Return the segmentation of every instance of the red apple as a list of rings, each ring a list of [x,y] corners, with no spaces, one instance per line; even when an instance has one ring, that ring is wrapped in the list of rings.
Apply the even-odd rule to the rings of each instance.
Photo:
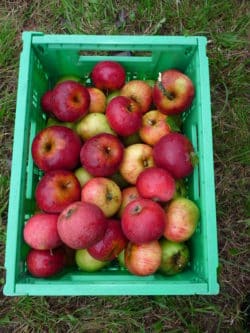
[[[106,97],[102,90],[99,89],[94,87],[89,87],[87,88],[90,96],[90,100],[89,111],[91,113],[105,113],[106,107]]]
[[[125,235],[128,239],[134,243],[146,243],[154,240],[158,240],[163,234],[165,226],[165,214],[163,208],[157,203],[151,200],[147,199],[138,198],[127,205],[124,210],[121,221],[123,231]]]
[[[69,171],[63,170],[48,171],[40,180],[36,188],[35,194],[35,198],[39,208],[48,213],[60,213],[64,209],[70,204],[75,201],[80,200],[81,192],[81,187],[77,179],[73,173]]]
[[[109,176],[115,173],[118,169],[121,163],[123,156],[123,152],[124,148],[119,139],[115,136],[111,134],[106,133],[102,133],[95,136],[86,141],[81,149],[80,158],[82,165],[88,172],[94,176]]]
[[[91,74],[91,78],[93,83],[95,87],[100,89],[103,90],[107,90],[111,91],[118,90],[123,86],[125,82],[126,74],[124,69],[119,63],[112,61],[104,61],[97,63],[94,67]]]
[[[133,274],[141,276],[151,275],[157,271],[161,263],[162,253],[161,248],[158,241],[153,241],[147,243],[141,244],[137,244],[129,243],[125,250],[125,264],[128,270]]]
[[[119,217],[121,218],[124,210],[127,205],[134,200],[140,197],[140,196],[137,190],[136,186],[131,186],[122,190],[122,200],[119,211],[118,212]]]
[[[152,110],[144,114],[144,115],[142,119],[142,125],[139,131],[139,134],[143,142],[153,146],[154,145],[160,140],[160,138],[167,134],[171,132],[171,127],[168,125],[167,120],[168,115],[165,115],[157,110]]]
[[[44,112],[48,114],[49,115],[51,115],[52,111],[53,94],[53,90],[49,90],[47,91],[42,95],[41,102],[41,106]]]
[[[107,221],[103,213],[99,207],[93,204],[84,202],[75,202],[66,207],[61,213],[58,219],[57,226],[59,235],[63,242],[68,246],[74,249],[80,249],[87,248],[98,242],[103,237],[107,227]]]
[[[24,227],[23,233],[24,239],[27,244],[34,249],[41,250],[47,250],[52,249],[58,247],[63,244],[58,234],[57,227],[57,223],[58,215],[56,214],[37,213],[30,218],[27,222]]]
[[[61,121],[67,122],[73,122],[79,119],[85,115],[88,111],[89,106],[90,102],[90,96],[87,88],[78,82],[68,80],[70,81],[64,81],[56,85],[53,91],[53,96],[52,111],[55,117]]]
[[[152,89],[149,84],[142,80],[131,80],[124,85],[121,90],[120,93],[121,96],[125,96],[130,98],[135,101],[139,104],[141,108],[141,112],[144,113],[148,111],[151,105],[152,101]]]
[[[79,157],[81,146],[81,140],[73,130],[63,126],[50,126],[40,131],[35,137],[32,143],[32,156],[35,163],[41,170],[46,171],[61,169],[65,169],[70,170],[74,169],[79,163]]]
[[[124,154],[123,159],[120,166],[120,172],[124,179],[130,183],[131,184],[136,184],[136,181],[139,174],[146,168],[154,166],[153,154],[153,150],[151,146],[145,144],[137,143],[139,144],[134,144],[129,146],[124,149]]]
[[[81,201],[88,202],[97,205],[103,212],[106,217],[110,217],[114,215],[118,210],[120,206],[121,202],[121,192],[119,186],[115,182],[108,178],[101,177],[97,177],[90,180],[83,186],[81,194]]]
[[[87,250],[88,249],[78,249],[77,251],[76,249],[75,260],[76,262],[78,267],[81,271],[90,272],[95,272],[100,270],[109,264],[109,261],[106,261],[108,262],[98,260],[91,256]]]
[[[150,167],[142,171],[137,178],[136,187],[140,196],[144,198],[151,199],[155,201],[159,201],[164,202],[168,201],[172,199],[175,193],[175,181],[169,172],[164,169],[156,167]]]
[[[161,263],[159,269],[160,272],[166,275],[174,275],[178,273],[179,273],[185,269],[189,261],[190,256],[188,246],[184,243],[178,243],[167,240],[163,238],[159,241],[162,251],[162,258]]]
[[[163,136],[159,141],[153,148],[153,156],[156,166],[163,168],[169,171],[175,179],[180,179],[185,177],[189,175],[193,172],[193,167],[197,161],[197,157],[194,151],[193,145],[189,139],[185,135],[178,133],[172,132],[167,135]]]
[[[139,104],[130,98],[122,96],[117,96],[111,100],[107,107],[106,114],[109,123],[112,129],[118,134],[122,136],[128,136],[133,134],[137,132],[141,126],[142,120],[142,114],[141,109]]]
[[[153,89],[153,101],[159,111],[165,114],[171,115],[175,114],[179,114],[185,111],[191,104],[193,100],[194,94],[194,87],[192,81],[186,75],[179,71],[174,69],[170,69],[172,70],[167,70],[159,74],[158,80],[155,85]]]
[[[31,249],[27,256],[27,268],[30,274],[35,277],[44,278],[52,276],[62,271],[65,266],[65,253],[64,248],[60,247],[52,250],[41,250]]]
[[[183,242],[189,239],[193,235],[195,231],[200,217],[200,213],[199,209],[195,203],[189,199],[185,198],[178,197],[170,202],[170,204],[166,207],[165,212],[165,222],[164,237],[169,240],[176,242]]]
[[[103,238],[97,243],[88,248],[88,253],[96,259],[103,261],[111,261],[115,259],[119,254],[126,246],[128,241],[127,240],[123,233],[120,222],[119,220],[112,219],[108,219],[108,226],[105,233]]]

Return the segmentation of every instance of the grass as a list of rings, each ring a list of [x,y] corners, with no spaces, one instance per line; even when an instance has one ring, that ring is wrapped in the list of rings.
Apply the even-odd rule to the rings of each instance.
[[[193,332],[247,332],[247,310],[249,315],[248,297],[249,273],[247,243],[249,239],[249,213],[250,209],[249,186],[249,159],[250,155],[249,142],[249,97],[247,93],[249,74],[249,55],[247,37],[249,37],[249,6],[247,1],[231,0],[206,0],[161,1],[157,0],[123,1],[106,0],[105,2],[94,0],[85,1],[67,0],[30,1],[26,0],[3,0],[0,5],[0,177],[0,262],[1,274],[0,283],[4,285],[4,252],[11,159],[19,54],[21,50],[21,34],[23,30],[33,30],[54,33],[119,34],[205,35],[208,39],[208,53],[210,64],[216,191],[220,265],[219,272],[220,294],[216,296],[174,297],[30,297],[1,297],[0,316],[1,332],[100,332]]]

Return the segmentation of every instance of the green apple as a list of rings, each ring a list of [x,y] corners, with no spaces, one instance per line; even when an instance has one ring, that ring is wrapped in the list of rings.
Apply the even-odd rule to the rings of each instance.
[[[88,180],[92,179],[93,177],[87,170],[82,167],[80,167],[74,171],[74,173],[79,182],[82,188],[85,184],[86,184]]]
[[[100,270],[109,264],[109,262],[105,261],[101,261],[96,259],[91,256],[87,250],[88,249],[77,249],[75,255],[75,260],[77,265],[80,270],[88,272],[95,272],[99,270]]]
[[[120,90],[114,90],[116,91],[112,91],[112,92],[108,94],[107,99],[107,104],[115,97],[116,97],[120,95]]]
[[[111,128],[105,115],[101,113],[89,113],[84,117],[77,122],[76,127],[76,131],[79,136],[85,141],[98,134],[105,133],[116,135],[116,134]]]
[[[119,254],[117,258],[119,263],[120,267],[125,268],[126,268],[125,261],[125,250],[122,250]]]
[[[51,117],[49,117],[47,121],[47,127],[56,125],[60,126],[64,126],[69,128],[73,130],[75,129],[75,123],[71,122],[62,122],[58,120]]]
[[[145,80],[143,81],[149,85],[149,86],[153,88],[156,82],[157,81],[150,79]]]

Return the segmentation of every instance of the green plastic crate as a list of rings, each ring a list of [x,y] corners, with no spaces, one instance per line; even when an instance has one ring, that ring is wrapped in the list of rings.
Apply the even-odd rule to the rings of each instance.
[[[174,295],[217,294],[219,290],[217,279],[218,256],[213,158],[208,60],[206,54],[206,37],[158,36],[107,36],[75,35],[47,35],[35,32],[23,32],[23,48],[20,59],[16,115],[8,218],[7,239],[5,265],[6,269],[6,283],[4,287],[4,295]],[[87,77],[96,62],[106,59],[119,61],[125,67],[128,78],[156,79],[160,71],[171,68],[176,68],[186,73],[195,84],[196,94],[191,108],[184,115],[184,132],[191,139],[199,157],[199,164],[195,169],[193,175],[188,178],[189,196],[200,207],[201,217],[197,230],[189,242],[192,256],[190,266],[183,273],[170,277],[157,274],[145,277],[137,277],[116,266],[111,267],[96,273],[86,273],[76,270],[68,270],[54,277],[45,279],[34,278],[27,272],[25,260],[28,249],[23,240],[22,232],[25,221],[34,213],[35,205],[34,192],[41,173],[33,163],[31,155],[31,143],[36,133],[45,126],[46,116],[41,112],[40,99],[44,92],[53,85],[60,76],[70,74]],[[130,51],[133,56],[126,56],[127,52],[113,55],[121,51]]]

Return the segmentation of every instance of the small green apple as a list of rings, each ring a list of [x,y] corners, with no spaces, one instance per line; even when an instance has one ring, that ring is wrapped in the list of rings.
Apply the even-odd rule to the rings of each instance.
[[[107,104],[115,97],[119,96],[120,94],[120,90],[116,90],[108,94],[107,99]]]
[[[76,250],[75,257],[75,259],[76,263],[80,270],[88,272],[95,272],[102,269],[103,268],[109,264],[109,262],[105,261],[101,261],[96,259],[91,256],[87,250],[88,249],[78,249],[80,250]]]
[[[119,254],[117,258],[119,263],[120,267],[125,268],[126,268],[125,261],[125,250],[122,250]]]
[[[149,86],[153,88],[156,82],[157,81],[150,79],[145,80],[143,81],[149,85]]]
[[[75,129],[75,123],[71,122],[62,122],[58,120],[51,117],[49,117],[47,121],[47,127],[56,125],[60,126],[64,126],[69,128],[73,130]]]
[[[74,171],[74,173],[78,180],[82,188],[85,184],[86,184],[88,180],[92,179],[94,177],[89,173],[88,172],[88,171],[82,167],[80,167]]]

